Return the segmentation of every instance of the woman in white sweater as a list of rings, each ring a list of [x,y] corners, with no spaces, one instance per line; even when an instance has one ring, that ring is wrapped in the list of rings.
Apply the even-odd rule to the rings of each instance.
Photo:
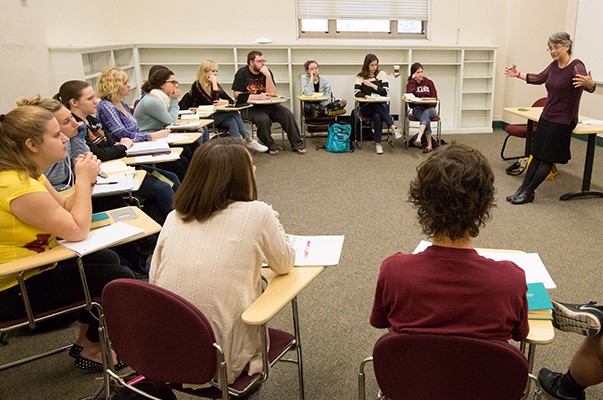
[[[253,374],[261,371],[261,349],[260,328],[246,325],[241,321],[241,315],[261,293],[261,263],[267,263],[276,274],[287,274],[293,267],[295,253],[275,212],[270,205],[257,201],[255,170],[250,154],[242,142],[231,138],[219,138],[204,144],[195,152],[186,176],[176,195],[173,213],[169,214],[161,232],[152,260],[150,275],[150,282],[180,295],[198,307],[210,321],[218,343],[222,346],[228,366],[228,382],[232,383],[243,371]]]

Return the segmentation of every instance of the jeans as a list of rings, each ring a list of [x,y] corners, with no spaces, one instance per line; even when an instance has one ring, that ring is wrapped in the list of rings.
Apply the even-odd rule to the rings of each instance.
[[[271,150],[276,150],[276,145],[271,134],[272,121],[279,122],[286,133],[293,150],[304,149],[303,139],[302,141],[299,128],[297,125],[294,114],[287,108],[280,104],[273,104],[271,105],[256,105],[246,110],[248,118],[257,126],[257,135],[261,142],[267,146]]]
[[[394,124],[392,119],[389,113],[389,104],[385,103],[367,103],[362,105],[360,109],[362,116],[367,117],[371,117],[373,121],[374,137],[374,143],[381,143],[382,133],[382,125],[384,121],[389,128]]]
[[[177,175],[169,171],[154,168],[147,166],[142,166],[140,167],[148,172],[139,189],[136,193],[142,197],[153,201],[157,206],[162,214],[164,219],[173,209],[174,197],[174,193],[181,183]],[[152,175],[155,170],[163,175],[174,183],[173,187]]]
[[[246,129],[240,114],[238,111],[219,111],[213,114],[212,118],[216,127],[223,127],[228,129],[229,136],[237,138],[241,137],[244,139],[250,137],[250,133]]]
[[[424,108],[420,106],[416,106],[412,108],[412,115],[420,121],[420,125],[425,125],[426,127],[424,133],[429,136],[432,132],[430,123],[432,118],[437,114],[436,109],[432,107],[430,108]]]

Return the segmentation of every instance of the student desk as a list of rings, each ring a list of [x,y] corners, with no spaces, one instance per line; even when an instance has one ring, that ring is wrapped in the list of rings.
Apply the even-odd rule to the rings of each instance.
[[[302,352],[297,301],[297,295],[307,286],[326,268],[322,266],[313,266],[295,267],[287,274],[283,275],[277,275],[269,269],[262,269],[262,276],[268,281],[268,285],[265,291],[243,312],[242,317],[243,322],[249,325],[258,326],[263,326],[271,319],[286,305],[291,302],[293,318],[295,341],[296,339],[297,361],[299,364],[299,372],[300,392],[303,399],[304,393],[303,366]],[[265,334],[266,328],[261,331]]]
[[[410,131],[410,123],[409,116],[413,116],[410,112],[410,104],[431,104],[435,105],[438,117],[440,112],[440,104],[439,99],[435,98],[426,98],[422,99],[417,97],[413,98],[409,98],[403,95],[402,99],[403,109],[402,116],[403,114],[403,139],[408,148],[408,142],[411,138]],[[436,140],[439,145],[441,138],[441,120],[436,120],[438,121],[432,119],[432,121],[438,124],[436,132]],[[415,122],[417,120],[412,120]]]
[[[389,103],[392,99],[389,97],[382,97],[375,98],[371,97],[355,97],[354,100],[355,101],[354,108],[356,111],[356,121],[353,121],[357,128],[355,138],[355,142],[358,147],[361,148],[361,142],[363,141],[362,128],[362,115],[360,110],[362,103]],[[388,138],[387,140],[393,148],[393,140],[390,140],[389,127],[388,128]],[[358,141],[358,137],[360,137],[360,144]]]
[[[248,103],[252,105],[263,105],[280,104],[288,101],[288,98],[280,96],[273,96],[271,99],[267,100],[248,100]]]
[[[225,106],[227,105],[216,106],[215,109],[216,113],[218,111],[228,112],[239,111],[253,107],[253,105],[251,104],[246,104],[248,105],[236,106]]]
[[[306,144],[306,131],[309,126],[328,126],[331,122],[335,121],[335,117],[329,116],[325,116],[314,118],[305,116],[305,103],[319,103],[325,101],[331,100],[330,96],[315,96],[299,95],[295,97],[300,101],[300,125],[302,138]]]
[[[158,163],[171,162],[177,160],[182,152],[184,148],[176,147],[170,148],[172,156],[179,156],[175,158],[166,159],[162,159],[161,156],[165,156],[163,154],[156,156],[158,160],[154,160],[150,162],[148,160],[142,161],[136,160],[137,158],[142,157],[147,157],[145,156],[126,157],[119,159],[127,165],[150,164],[154,166]]]
[[[580,192],[571,192],[561,195],[559,200],[568,200],[576,198],[591,197],[603,197],[603,192],[591,191],[590,189],[596,144],[597,133],[603,133],[603,124],[595,124],[591,125],[582,123],[578,123],[573,133],[577,135],[588,135],[587,140],[587,148],[585,158],[585,163],[582,182],[582,187]],[[525,153],[526,158],[530,155],[532,137],[533,123],[538,121],[544,107],[527,107],[523,108],[509,107],[503,110],[505,111],[527,119],[527,129]],[[579,117],[580,121],[592,120],[592,118],[580,115]]]

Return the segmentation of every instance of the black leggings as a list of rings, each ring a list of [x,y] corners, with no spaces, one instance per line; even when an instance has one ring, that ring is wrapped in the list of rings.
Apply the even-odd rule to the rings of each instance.
[[[84,300],[84,294],[77,264],[75,259],[70,259],[58,263],[56,267],[27,279],[25,283],[29,300],[34,314],[40,313],[59,308]],[[120,278],[134,278],[133,273],[126,267],[119,264],[119,257],[112,250],[106,249],[83,257],[84,268],[91,297],[99,297],[105,285],[112,280]],[[15,320],[25,317],[26,313],[19,286],[15,286],[0,292],[0,321],[8,321]],[[98,342],[98,319],[86,310],[81,310],[78,321],[89,325],[86,336],[91,342]]]
[[[540,158],[533,157],[528,168],[523,182],[521,187],[529,191],[534,191],[546,178],[552,169],[553,163],[539,159]]]

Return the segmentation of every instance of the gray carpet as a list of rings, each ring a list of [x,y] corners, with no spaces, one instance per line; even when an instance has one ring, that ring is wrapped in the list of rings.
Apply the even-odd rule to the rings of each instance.
[[[315,144],[324,144],[324,139],[309,139],[307,155],[301,156],[285,150],[277,158],[262,154],[255,156],[259,196],[281,213],[281,221],[289,233],[309,235],[346,234],[340,265],[326,269],[299,297],[307,399],[357,399],[357,370],[362,359],[370,355],[373,343],[384,332],[371,327],[368,322],[380,262],[395,251],[411,252],[423,236],[407,199],[408,186],[417,166],[426,156],[417,149],[404,149],[400,143],[394,149],[384,144],[385,155],[377,156],[371,143],[352,154],[335,154],[314,150]],[[504,196],[515,191],[523,177],[506,176],[504,170],[511,162],[501,160],[499,154],[505,132],[497,131],[493,134],[445,135],[447,141],[455,140],[478,148],[489,158],[496,174],[497,202],[492,219],[476,240],[477,247],[514,249],[539,253],[559,288],[549,291],[552,298],[572,303],[602,298],[599,268],[602,254],[600,239],[603,228],[603,199],[586,199],[561,202],[558,197],[565,192],[580,190],[586,143],[575,138],[572,142],[573,161],[559,167],[559,175],[552,181],[547,181],[537,190],[535,203],[515,207],[504,201]],[[57,355],[0,373],[0,399],[36,399],[40,398],[79,399],[89,395],[98,384],[95,375],[83,373],[72,366],[72,361],[64,352]],[[0,349],[1,362],[74,340],[75,325],[37,335],[22,333],[12,335],[10,344]],[[544,366],[557,370],[565,370],[573,353],[581,339],[579,335],[556,332],[555,343],[537,348],[535,371]],[[274,368],[268,381],[254,399],[296,399],[298,389],[295,366],[284,364]],[[603,150],[597,147],[592,184],[593,189],[603,191]],[[290,309],[286,309],[273,320],[273,326],[290,329]],[[523,141],[510,140],[509,152],[522,153]],[[588,398],[603,398],[603,386],[587,390]],[[378,391],[373,378],[369,376],[368,392],[373,395]],[[179,394],[178,399],[190,398]]]

